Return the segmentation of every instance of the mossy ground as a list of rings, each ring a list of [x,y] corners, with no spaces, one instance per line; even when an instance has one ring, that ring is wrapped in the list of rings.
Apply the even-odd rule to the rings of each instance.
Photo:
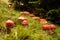
[[[42,24],[38,23],[40,22],[36,20],[33,20],[30,16],[26,15],[24,15],[28,18],[29,26],[26,27],[20,24],[19,23],[17,19],[19,16],[22,16],[19,11],[12,10],[11,12],[9,11],[8,6],[7,4],[1,2],[0,5],[0,30],[1,28],[0,33],[0,40],[28,40],[26,39],[31,40],[60,40],[60,27],[58,26],[56,26],[55,33],[51,35],[49,35],[47,31],[42,30]],[[15,23],[15,27],[10,30],[12,31],[8,34],[6,34],[4,30],[6,30],[5,22],[9,19],[9,20],[13,20]]]

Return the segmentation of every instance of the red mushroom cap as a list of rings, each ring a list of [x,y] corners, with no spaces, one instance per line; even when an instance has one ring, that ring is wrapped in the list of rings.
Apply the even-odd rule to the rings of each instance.
[[[26,20],[25,20],[21,23],[24,25],[28,25],[28,21]]]
[[[47,30],[49,27],[49,25],[44,25],[42,26],[43,30]]]
[[[7,20],[6,23],[6,27],[8,28],[12,28],[14,26],[14,22],[10,20]]]
[[[55,25],[51,24],[49,28],[51,29],[55,29],[57,27]]]

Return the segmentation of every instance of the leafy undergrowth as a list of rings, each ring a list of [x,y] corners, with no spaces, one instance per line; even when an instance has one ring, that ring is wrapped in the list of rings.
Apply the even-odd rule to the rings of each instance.
[[[26,15],[24,15],[28,18],[29,26],[26,27],[20,24],[19,23],[17,19],[20,15],[21,16],[20,12],[13,10],[11,11],[13,12],[9,12],[8,5],[7,5],[4,3],[0,3],[0,40],[60,40],[60,27],[58,26],[56,26],[55,33],[51,35],[49,35],[47,31],[42,30],[42,24],[40,24],[37,20],[33,20],[30,16]],[[15,27],[10,30],[12,31],[8,34],[6,34],[4,30],[6,30],[5,22],[9,19],[9,20],[13,20],[15,23]]]

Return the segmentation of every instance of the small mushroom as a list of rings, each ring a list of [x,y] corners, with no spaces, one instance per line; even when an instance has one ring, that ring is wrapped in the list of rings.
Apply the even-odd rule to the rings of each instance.
[[[22,15],[27,15],[31,14],[27,11],[24,11],[19,13]]]
[[[11,30],[9,29],[13,28],[15,24],[14,23],[12,20],[7,20],[6,23],[7,33],[10,33]]]
[[[28,26],[28,22],[29,21],[25,20],[21,23],[25,26]]]
[[[6,27],[9,28],[13,28],[14,26],[14,22],[11,20],[7,20],[6,23]]]
[[[51,34],[53,34],[54,33],[54,29],[57,27],[55,25],[51,24],[49,27],[48,33]]]
[[[51,30],[53,30],[57,27],[53,24],[51,24],[50,27]]]
[[[23,16],[19,17],[18,16],[18,20],[27,20],[27,17]]]
[[[31,17],[35,20],[39,20],[41,18],[39,17]]]
[[[30,17],[35,17],[35,15],[33,14],[29,14]]]
[[[48,30],[49,26],[49,25],[46,24],[42,26],[43,31],[44,30]]]
[[[48,22],[44,19],[40,19],[40,23],[43,24],[47,24]]]

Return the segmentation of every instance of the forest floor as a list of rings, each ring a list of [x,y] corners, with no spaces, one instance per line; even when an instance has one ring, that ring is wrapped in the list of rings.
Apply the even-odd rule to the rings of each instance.
[[[28,15],[21,15],[20,11],[12,10],[10,13],[8,6],[9,5],[5,5],[7,4],[1,2],[0,5],[0,40],[60,40],[60,26],[57,26],[56,24],[56,29],[55,29],[53,34],[49,34],[49,31],[51,30],[43,30],[42,27],[43,26],[38,20],[34,20],[33,18]],[[6,28],[6,22],[8,19],[14,21],[15,24],[14,28],[11,28],[9,34],[6,34],[6,30],[5,32]],[[20,23],[20,22],[17,18],[21,16],[26,16],[28,19],[29,26],[27,26],[27,27],[21,24]],[[8,1],[6,0],[5,0],[6,2]]]

